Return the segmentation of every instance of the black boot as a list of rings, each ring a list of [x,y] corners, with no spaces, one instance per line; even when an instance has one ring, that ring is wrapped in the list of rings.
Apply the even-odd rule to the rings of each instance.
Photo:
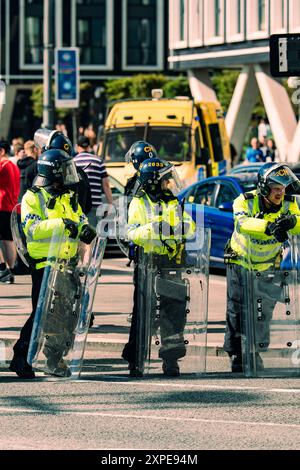
[[[27,379],[33,379],[35,378],[35,374],[31,366],[27,363],[26,356],[19,352],[14,352],[14,355],[9,367],[11,371],[16,373],[20,378]]]
[[[231,370],[234,374],[235,373],[243,372],[242,359],[241,355],[236,354],[232,354],[230,357],[231,365]]]

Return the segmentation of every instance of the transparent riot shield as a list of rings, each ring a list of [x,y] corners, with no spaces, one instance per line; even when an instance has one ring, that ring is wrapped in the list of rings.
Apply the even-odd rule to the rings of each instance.
[[[179,366],[180,374],[191,373],[199,374],[205,372],[206,366],[208,285],[209,256],[210,248],[210,229],[198,229],[192,241],[182,244],[177,256],[171,260],[167,257],[149,253],[139,250],[138,263],[138,315],[137,338],[137,358],[136,362],[138,369],[147,374],[166,372],[165,369]]]
[[[22,228],[21,219],[21,204],[17,204],[12,211],[11,216],[10,222],[13,240],[15,244],[18,254],[26,266],[29,267],[30,262],[30,258],[28,254],[26,243],[26,238]]]
[[[130,252],[130,243],[127,237],[127,230],[128,208],[128,200],[127,196],[120,196],[115,204],[115,237],[117,241],[118,245],[120,249],[127,258]]]
[[[85,344],[88,331],[97,282],[106,244],[106,238],[97,236],[89,246],[80,242],[77,246],[77,242],[71,239],[67,239],[57,232],[52,238],[48,259],[48,264],[45,269],[34,322],[27,360],[35,369],[57,376],[74,378],[78,378],[81,371]],[[65,249],[69,249],[72,244],[76,246],[74,254],[71,258],[66,258]]]
[[[299,248],[300,238],[292,237],[282,248],[282,260],[277,263],[277,267],[272,266],[264,270],[243,270],[242,274],[248,288],[245,292],[241,326],[243,363],[245,375],[249,377],[288,376],[300,375],[300,344],[299,287]]]

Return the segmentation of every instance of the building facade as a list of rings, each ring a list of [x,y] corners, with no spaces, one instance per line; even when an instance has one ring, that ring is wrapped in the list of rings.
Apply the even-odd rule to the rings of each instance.
[[[169,0],[169,62],[171,69],[188,72],[192,94],[198,99],[217,99],[210,82],[209,71],[216,68],[235,68],[241,71],[226,119],[227,129],[232,142],[239,152],[242,147],[253,107],[260,92],[282,160],[296,161],[300,159],[299,128],[288,96],[283,86],[269,75],[269,38],[270,34],[300,33],[300,0]]]
[[[53,33],[54,47],[78,46],[80,53],[80,81],[91,82],[97,97],[104,81],[110,78],[117,78],[143,72],[166,72],[168,67],[167,59],[168,51],[168,0],[54,0]],[[13,136],[22,128],[22,115],[19,116],[18,108],[27,109],[27,126],[24,130],[26,138],[35,124],[28,118],[28,114],[31,107],[30,98],[33,85],[43,81],[43,35],[44,13],[43,0],[0,0],[0,78],[6,85],[6,104],[2,112],[0,127],[0,135]],[[3,117],[11,122],[13,127],[8,129]]]

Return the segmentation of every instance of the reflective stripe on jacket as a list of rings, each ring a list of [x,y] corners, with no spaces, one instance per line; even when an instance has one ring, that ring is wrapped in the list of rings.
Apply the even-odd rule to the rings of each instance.
[[[232,250],[237,254],[237,258],[230,260],[230,262],[241,265],[248,269],[263,271],[275,264],[277,257],[281,254],[282,243],[278,242],[275,237],[266,235],[265,232],[268,222],[275,222],[278,217],[288,214],[292,214],[297,216],[297,222],[295,227],[288,232],[295,235],[300,233],[300,211],[297,202],[294,201],[284,200],[280,209],[275,213],[262,213],[259,204],[259,196],[255,190],[249,194],[253,194],[253,198],[247,198],[242,194],[236,198],[233,204],[234,218],[234,231],[230,243]]]
[[[52,196],[44,188],[40,188],[39,191],[35,192],[28,190],[22,198],[21,211],[21,219],[24,232],[26,236],[27,247],[29,255],[34,259],[47,258],[49,253],[50,245],[52,238],[54,232],[59,232],[63,234],[65,227],[64,223],[62,219],[66,218],[71,220],[78,224],[78,237],[80,234],[82,226],[88,223],[87,219],[79,205],[76,211],[74,211],[71,202],[73,194],[72,190],[59,196],[55,197],[55,203],[53,208],[46,207],[48,201]],[[69,259],[75,256],[77,252],[78,243],[78,239],[65,238],[61,246],[60,257],[64,259]],[[43,267],[47,264],[46,261],[36,264],[36,269]]]
[[[175,197],[167,202],[161,201],[154,203],[144,191],[141,196],[133,197],[129,207],[128,220],[128,238],[137,245],[142,246],[146,253],[153,252],[162,255],[168,255],[169,259],[173,258],[177,253],[181,245],[182,237],[173,235],[165,237],[156,233],[153,226],[153,222],[167,222],[173,229],[182,223],[181,211],[181,207],[178,201]],[[185,238],[191,237],[195,231],[195,224],[190,216],[185,211],[183,214],[183,221],[189,224],[188,230],[185,233]],[[164,240],[168,244],[164,245]]]

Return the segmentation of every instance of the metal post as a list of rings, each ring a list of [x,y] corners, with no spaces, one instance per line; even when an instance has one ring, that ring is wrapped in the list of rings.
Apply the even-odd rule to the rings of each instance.
[[[53,102],[51,94],[52,84],[53,47],[53,32],[54,4],[54,0],[44,0],[44,21],[43,40],[44,40],[43,67],[43,127],[53,129],[54,125],[54,117]]]

